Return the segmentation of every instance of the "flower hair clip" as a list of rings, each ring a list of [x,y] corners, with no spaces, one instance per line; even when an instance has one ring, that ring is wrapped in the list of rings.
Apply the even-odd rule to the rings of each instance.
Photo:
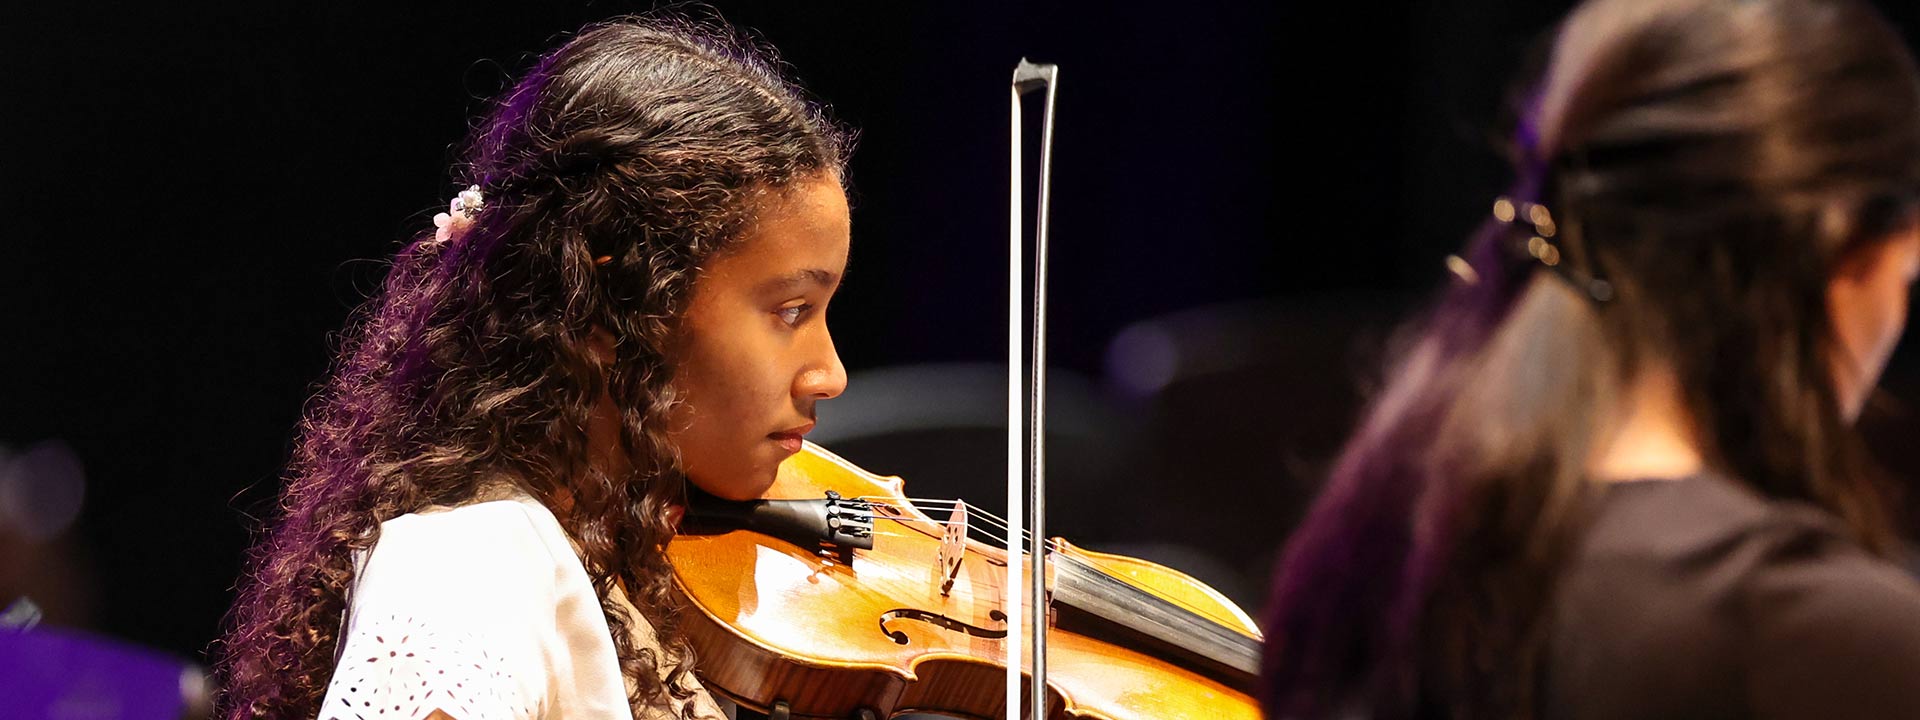
[[[472,226],[477,215],[486,208],[486,204],[480,186],[475,184],[460,192],[451,200],[448,211],[436,214],[433,218],[433,223],[436,227],[435,242],[444,244],[459,236],[463,236]],[[604,255],[595,258],[595,266],[604,266],[612,263],[613,257]]]
[[[477,214],[484,209],[485,203],[479,185],[472,185],[460,192],[451,200],[448,212],[436,214],[432,220],[436,228],[435,242],[446,243],[458,235],[463,235],[470,229]]]

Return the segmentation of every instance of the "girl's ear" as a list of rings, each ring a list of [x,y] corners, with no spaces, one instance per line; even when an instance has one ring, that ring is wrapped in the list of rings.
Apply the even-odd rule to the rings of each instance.
[[[1909,289],[1920,266],[1920,225],[1910,223],[1881,237],[1853,244],[1836,261],[1828,278],[1827,303],[1835,346],[1831,354],[1836,394],[1844,417],[1853,420],[1879,377],[1905,326]]]

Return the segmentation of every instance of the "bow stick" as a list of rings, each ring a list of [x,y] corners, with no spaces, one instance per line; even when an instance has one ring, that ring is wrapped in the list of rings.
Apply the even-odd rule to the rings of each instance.
[[[1028,556],[1028,590],[1033,615],[1030,639],[1031,679],[1028,718],[1043,718],[1047,707],[1046,658],[1046,623],[1048,615],[1046,588],[1044,440],[1045,380],[1045,305],[1051,152],[1057,65],[1035,64],[1023,58],[1013,73],[1011,90],[1009,312],[1008,318],[1009,360],[1007,461],[1008,529],[1007,550],[1009,582],[1004,584],[1007,624],[1017,638],[1023,623],[1019,584],[1010,580],[1018,571],[1014,559],[1021,557],[1024,528],[1023,496],[1031,501],[1032,551]],[[1022,96],[1037,89],[1045,89],[1035,233],[1031,358],[1025,385],[1029,390],[1030,412],[1022,423],[1022,386],[1018,372],[1023,357],[1022,328],[1022,288],[1025,274],[1021,214]],[[1020,720],[1021,650],[1017,643],[1009,648],[1006,680],[1007,720]],[[1022,452],[1022,427],[1026,428],[1027,453]]]

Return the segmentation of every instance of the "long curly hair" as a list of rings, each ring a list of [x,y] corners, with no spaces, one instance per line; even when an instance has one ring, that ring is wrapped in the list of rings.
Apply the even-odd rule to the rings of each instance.
[[[509,481],[556,511],[596,586],[636,712],[662,704],[679,684],[658,676],[663,661],[692,657],[677,628],[664,547],[672,532],[665,515],[686,491],[666,429],[675,398],[671,349],[701,266],[738,239],[765,200],[808,178],[841,177],[851,138],[782,73],[768,49],[717,22],[635,16],[589,27],[549,54],[495,102],[454,174],[484,189],[486,205],[467,232],[443,243],[424,233],[398,252],[381,291],[357,312],[329,376],[305,413],[275,521],[254,549],[217,654],[223,718],[314,717],[329,682],[356,554],[375,547],[382,522],[423,508],[471,501],[488,481]],[[604,394],[617,406],[629,472],[617,477],[590,461],[586,427]],[[654,627],[668,658],[634,644],[630,630],[640,620]],[[596,327],[614,338],[612,363],[594,355]],[[618,586],[644,617],[632,619],[611,597]]]

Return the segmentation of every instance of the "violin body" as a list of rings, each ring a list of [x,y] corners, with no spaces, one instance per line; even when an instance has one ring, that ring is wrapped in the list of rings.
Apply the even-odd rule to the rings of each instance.
[[[906,502],[900,478],[874,476],[810,443],[782,465],[767,498],[816,498],[831,490],[848,498],[874,498],[872,547],[836,556],[749,531],[677,536],[667,548],[685,604],[682,626],[697,654],[699,673],[708,689],[764,713],[780,705],[795,718],[852,718],[865,709],[882,718],[911,711],[980,719],[1005,717],[1005,670],[1010,650],[1021,647],[1020,633],[1009,633],[1001,608],[1008,580],[1024,583],[1022,572],[1010,578],[1003,548],[945,534],[943,525]],[[1153,642],[1130,642],[1074,632],[1055,622],[1048,635],[1048,718],[1251,720],[1260,716],[1245,673],[1211,671],[1174,659]],[[1259,633],[1247,615],[1216,591],[1180,573],[1142,560],[1085,551],[1060,542],[1050,557],[1050,588],[1062,557],[1126,584],[1126,593],[1143,592],[1258,643]],[[957,565],[941,563],[943,546],[953,555],[956,542],[966,543]]]

